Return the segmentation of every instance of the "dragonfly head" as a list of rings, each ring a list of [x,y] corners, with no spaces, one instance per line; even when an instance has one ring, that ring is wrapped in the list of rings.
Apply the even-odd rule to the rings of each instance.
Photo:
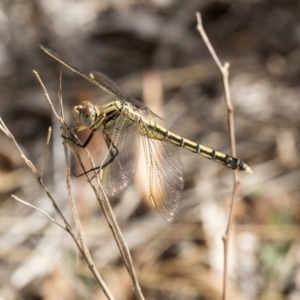
[[[83,130],[89,127],[90,127],[94,124],[96,116],[96,111],[94,106],[91,102],[85,101],[81,103],[83,104],[78,105],[73,108],[73,117],[76,123],[77,129],[77,131]]]

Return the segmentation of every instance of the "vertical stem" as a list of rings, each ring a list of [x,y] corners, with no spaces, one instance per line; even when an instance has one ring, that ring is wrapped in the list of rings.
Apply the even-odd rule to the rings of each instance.
[[[229,82],[229,64],[227,61],[223,66],[213,48],[205,32],[203,27],[201,18],[201,14],[196,12],[197,24],[197,28],[205,44],[213,58],[221,74],[223,82],[224,94],[225,102],[227,107],[228,115],[228,125],[229,129],[230,137],[231,150],[232,156],[236,157],[235,135],[234,124],[234,110],[231,101]],[[233,213],[235,204],[237,199],[238,188],[240,183],[238,176],[238,172],[236,169],[233,174],[233,178],[234,184],[232,193],[231,202],[227,227],[225,232],[222,238],[224,246],[224,262],[223,285],[223,294],[222,299],[225,300],[227,299],[227,292],[228,290],[227,286],[228,278],[228,257],[229,245],[232,229],[234,222],[234,217]]]

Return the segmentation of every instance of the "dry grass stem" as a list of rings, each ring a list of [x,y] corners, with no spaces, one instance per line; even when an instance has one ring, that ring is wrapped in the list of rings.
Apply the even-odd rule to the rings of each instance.
[[[99,177],[96,171],[95,165],[91,155],[87,149],[84,149],[90,161],[91,166],[94,170],[94,177],[96,180],[96,185],[90,180],[83,164],[80,156],[74,143],[70,142],[68,144],[71,149],[73,154],[80,165],[89,183],[92,188],[104,215],[112,232],[124,262],[127,270],[129,274],[133,285],[134,291],[138,299],[144,299],[140,286],[137,279],[129,250],[116,219],[109,201],[105,193],[103,188]]]
[[[50,139],[51,139],[52,129],[50,126],[48,129],[48,132],[45,146],[44,155],[42,163],[41,172],[40,171],[41,177],[43,177],[44,169],[46,160],[49,147]]]
[[[115,218],[109,201],[103,189],[98,175],[96,171],[94,171],[94,176],[96,179],[97,186],[96,187],[89,178],[83,163],[77,149],[79,148],[71,141],[64,139],[64,143],[66,167],[66,181],[70,204],[72,210],[78,233],[79,241],[86,256],[90,258],[90,254],[86,245],[76,207],[73,200],[70,182],[70,168],[68,160],[68,145],[77,161],[85,174],[88,181],[92,188],[114,236],[127,270],[130,276],[133,285],[134,291],[138,299],[144,299],[143,295],[136,276],[129,250]],[[34,72],[40,83],[44,91],[44,93],[56,117],[61,124],[64,136],[69,136],[70,131],[63,119],[63,109],[61,87],[61,74],[60,77],[60,86],[58,94],[60,102],[61,117],[59,117],[53,105],[46,89],[37,72]],[[85,152],[89,159],[92,167],[95,169],[95,165],[91,155],[85,147]],[[88,264],[92,272],[96,271],[92,262]],[[72,135],[77,139],[77,137],[72,131]]]
[[[53,222],[57,225],[64,230],[66,230],[66,228],[55,220],[49,215],[45,212],[37,207],[29,203],[28,202],[21,199],[14,195],[11,195],[12,198],[19,202],[36,210],[46,216],[49,220]]]
[[[2,120],[0,118],[0,130],[12,141],[19,152],[24,162],[35,176],[38,182],[46,193],[54,208],[56,212],[63,221],[65,225],[61,225],[47,214],[41,210],[34,206],[20,199],[15,196],[13,196],[14,199],[20,202],[37,210],[42,213],[59,226],[68,232],[71,236],[85,260],[86,260],[87,264],[99,285],[102,289],[107,299],[114,299],[112,295],[98,272],[95,267],[83,238],[83,235],[81,230],[81,226],[77,226],[77,234],[74,233],[70,225],[59,208],[51,194],[46,186],[43,182],[41,175],[36,169],[35,167],[23,152],[15,139]],[[66,166],[66,174],[67,188],[70,201],[74,218],[76,220],[76,224],[80,223],[75,207],[71,191],[70,178],[70,167],[68,163],[68,159],[67,147],[65,147]],[[44,85],[37,72],[34,71],[34,73],[41,85],[44,91],[45,96],[52,109],[54,114],[61,124],[62,128],[67,131],[67,127],[64,122],[63,118],[59,117],[55,110],[51,100],[47,91]],[[61,90],[61,84],[59,89]],[[58,93],[61,95],[61,91]],[[79,239],[78,236],[78,231],[79,233]],[[61,83],[61,76],[60,81]]]
[[[231,152],[234,157],[236,157],[235,135],[234,116],[234,110],[231,101],[229,82],[229,64],[230,63],[226,62],[222,65],[204,30],[201,17],[201,15],[198,11],[196,14],[197,22],[197,28],[205,44],[213,58],[221,74],[222,78],[225,98],[225,102],[227,107],[228,115],[228,125],[230,134]],[[238,189],[240,182],[238,175],[238,171],[234,170],[233,174],[234,178],[234,184],[233,188],[227,228],[222,238],[224,247],[224,262],[223,285],[223,293],[222,298],[223,300],[227,299],[228,283],[228,265],[229,245],[232,228],[234,221],[233,210],[234,212],[234,206],[237,200]]]

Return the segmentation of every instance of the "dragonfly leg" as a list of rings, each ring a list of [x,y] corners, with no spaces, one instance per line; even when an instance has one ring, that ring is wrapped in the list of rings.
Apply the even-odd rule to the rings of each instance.
[[[70,137],[63,135],[61,135],[63,139],[69,140],[73,143],[82,148],[85,148],[89,143],[94,135],[96,131],[97,130],[92,130],[87,139],[84,143],[80,142],[79,142],[75,140]]]
[[[118,149],[114,143],[112,141],[108,135],[104,132],[103,131],[103,136],[107,146],[108,147],[110,156],[104,163],[101,167],[101,169],[105,168],[105,167],[113,162],[115,158],[119,153]]]
[[[108,135],[104,132],[103,131],[103,135],[107,146],[109,150],[109,153],[110,157],[100,166],[93,168],[78,175],[75,175],[75,177],[80,177],[89,173],[93,171],[98,171],[105,168],[105,167],[113,162],[115,158],[119,153],[118,149],[111,140]],[[93,176],[90,180],[91,180],[95,177]]]

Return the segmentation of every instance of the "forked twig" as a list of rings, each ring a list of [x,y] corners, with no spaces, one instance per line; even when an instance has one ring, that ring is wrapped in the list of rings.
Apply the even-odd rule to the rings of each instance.
[[[95,278],[102,289],[107,299],[113,300],[114,299],[112,295],[98,272],[94,266],[93,262],[82,237],[82,232],[80,232],[79,237],[73,231],[70,225],[64,216],[59,207],[44,183],[40,174],[30,160],[29,161],[23,152],[12,134],[6,126],[0,117],[0,131],[8,137],[13,143],[20,154],[25,163],[34,175],[41,186],[46,193],[54,208],[59,217],[63,220],[64,226],[60,224],[52,218],[47,214],[36,207],[14,196],[12,197],[20,202],[25,204],[35,209],[40,212],[46,216],[52,221],[65,230],[70,234],[75,243]],[[67,131],[67,128],[62,117],[59,117],[54,108],[46,89],[38,75],[37,72],[34,72],[42,86],[46,97],[55,115],[60,122],[62,127]],[[68,185],[70,180],[69,165],[67,165],[67,179]],[[71,194],[70,184],[68,186],[69,197]],[[66,161],[68,164],[68,159]]]
[[[236,157],[236,152],[234,122],[234,110],[231,101],[229,82],[229,64],[230,63],[226,62],[222,65],[204,30],[201,17],[201,15],[198,11],[196,14],[197,22],[197,28],[205,44],[213,58],[221,74],[223,80],[223,84],[225,99],[226,104],[228,112],[228,125],[230,134],[231,152],[234,157]],[[228,254],[229,244],[232,228],[234,222],[234,218],[233,214],[234,206],[237,200],[237,196],[238,188],[240,183],[237,170],[234,170],[233,174],[234,180],[234,185],[232,195],[228,222],[226,230],[222,238],[224,247],[224,263],[223,286],[223,295],[222,299],[227,300],[228,265]]]
[[[77,228],[80,238],[80,242],[82,245],[82,249],[87,257],[91,258],[89,252],[84,242],[82,230],[76,209],[73,200],[70,183],[70,170],[66,145],[68,145],[76,159],[82,168],[92,188],[110,227],[114,236],[127,269],[131,279],[135,293],[138,299],[143,300],[144,298],[135,273],[130,253],[120,229],[115,218],[109,201],[102,187],[99,177],[95,172],[95,178],[97,178],[97,187],[89,180],[86,170],[76,147],[75,144],[68,140],[64,140],[64,144],[66,164],[66,173],[68,193]],[[69,130],[63,119],[63,113],[61,91],[61,87],[59,91],[60,106],[62,117],[59,117],[52,104],[46,89],[37,72],[34,72],[42,86],[46,97],[56,117],[61,124],[63,131],[69,132]],[[94,163],[89,151],[85,148],[86,153],[89,159],[93,168],[95,169]],[[95,276],[94,271],[99,277],[100,275],[96,271],[93,263],[88,263],[89,267]]]
[[[66,230],[66,228],[54,219],[48,214],[42,210],[35,206],[21,199],[14,195],[11,195],[12,198],[19,202],[36,210],[47,217],[50,220],[60,227],[64,230]]]
[[[88,265],[95,277],[97,277],[100,282],[105,285],[96,269],[95,271],[94,265],[92,262],[92,258],[88,249],[79,217],[76,205],[75,204],[73,195],[70,180],[70,176],[71,178],[70,172],[69,153],[66,140],[64,138],[63,143],[65,159],[65,173],[67,190],[69,202],[74,220],[76,225],[77,235],[78,242],[80,243],[83,253],[84,252],[90,263]],[[62,95],[62,74],[60,71],[58,97],[59,101],[59,107],[61,119],[64,120],[64,115]],[[63,134],[66,135],[66,130],[62,127]]]
[[[64,140],[63,144],[64,148],[66,168],[66,182],[69,200],[73,216],[76,226],[77,232],[76,236],[74,235],[76,245],[86,261],[89,268],[108,299],[114,299],[108,288],[97,270],[95,266],[87,246],[85,240],[80,220],[77,211],[76,207],[72,193],[70,181],[70,167],[69,163],[68,154],[67,142]],[[33,72],[40,83],[44,91],[44,94],[55,116],[61,124],[62,129],[65,133],[70,130],[64,121],[64,117],[62,99],[62,90],[61,86],[62,80],[62,75],[60,72],[59,84],[60,82],[59,88],[58,95],[60,107],[60,116],[56,111],[53,105],[46,88],[43,83],[38,73],[35,71]]]

